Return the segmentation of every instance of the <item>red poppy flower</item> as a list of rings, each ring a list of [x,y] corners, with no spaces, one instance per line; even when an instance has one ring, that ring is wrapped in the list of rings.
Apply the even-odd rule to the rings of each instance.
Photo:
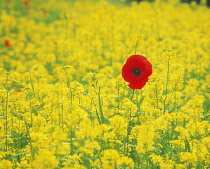
[[[144,56],[140,55],[133,55],[129,57],[126,62],[122,68],[122,77],[125,78],[123,79],[131,84],[127,85],[132,89],[142,89],[145,85],[148,80],[148,78],[152,73],[152,65]]]
[[[16,92],[23,92],[21,91],[23,90],[20,89],[16,90]]]
[[[23,4],[27,6],[28,4],[29,6],[30,2],[26,0],[24,0],[23,3]]]
[[[9,40],[5,40],[4,42],[5,46],[10,47],[11,45]]]

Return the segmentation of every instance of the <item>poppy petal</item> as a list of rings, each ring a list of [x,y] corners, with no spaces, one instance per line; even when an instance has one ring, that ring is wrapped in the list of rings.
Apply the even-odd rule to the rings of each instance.
[[[144,56],[140,55],[132,55],[127,59],[125,64],[123,65],[122,70],[122,76],[124,79],[126,81],[130,83],[129,86],[132,89],[142,89],[145,85],[148,80],[148,78],[152,73],[152,65]]]

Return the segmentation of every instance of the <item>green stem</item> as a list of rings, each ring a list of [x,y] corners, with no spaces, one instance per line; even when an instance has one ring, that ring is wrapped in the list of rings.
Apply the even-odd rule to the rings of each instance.
[[[29,140],[29,144],[31,155],[31,160],[35,159],[34,158],[34,153],[32,144],[32,140],[30,135],[30,131],[27,123],[25,119],[24,118],[26,129],[26,130]]]
[[[164,114],[166,110],[166,103],[168,91],[169,75],[170,61],[170,54],[168,57],[167,71],[166,83],[165,92],[164,106]]]
[[[29,70],[29,75],[32,88],[34,94],[34,87],[32,79],[30,72]]]
[[[7,153],[8,149],[8,109],[9,95],[10,88],[8,86],[8,80],[9,74],[8,72],[6,79],[6,86],[5,84],[6,92],[6,99],[5,114],[5,121],[6,119],[5,126],[5,138],[6,140],[5,139],[6,143],[6,148],[5,146],[6,150]]]
[[[132,90],[132,94],[131,101],[133,100],[134,96],[135,90]]]
[[[32,104],[30,99],[30,113],[31,123],[31,127],[33,124],[33,109]]]
[[[117,84],[117,101],[118,113],[120,112],[120,101],[121,101],[120,97],[120,93],[119,84]]]
[[[155,90],[156,102],[156,108],[158,109],[159,108],[159,104],[158,93],[158,88],[156,84]]]
[[[100,87],[99,87],[98,91],[98,95],[99,109],[101,117],[101,122],[104,123],[104,117],[103,113],[102,104],[100,93]]]
[[[141,111],[140,110],[139,98],[138,97],[139,93],[137,89],[136,91],[136,98],[137,108],[137,112]]]
[[[62,109],[61,114],[62,126],[62,131],[64,131],[64,106],[62,102]]]
[[[5,126],[5,130],[6,144],[6,151],[8,151],[8,105],[9,97],[9,93],[7,90],[6,97],[6,105],[5,116],[6,122]]]

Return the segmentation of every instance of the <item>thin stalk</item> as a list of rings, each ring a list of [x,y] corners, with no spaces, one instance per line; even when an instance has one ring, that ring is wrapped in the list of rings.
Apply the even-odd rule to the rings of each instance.
[[[75,152],[75,149],[73,149],[74,145],[73,143],[74,141],[74,128],[72,127],[70,127],[70,146],[72,147],[70,153],[72,156]]]
[[[104,117],[103,113],[102,104],[100,93],[100,88],[99,86],[98,93],[98,97],[99,109],[101,117],[101,122],[104,123]]]
[[[136,100],[137,108],[137,112],[141,111],[140,110],[140,101],[138,96],[139,94],[138,90],[136,90]]]
[[[94,104],[96,112],[96,115],[98,120],[100,124],[102,124],[99,114],[97,108],[98,107]]]
[[[167,71],[166,84],[165,89],[165,93],[164,106],[164,114],[166,110],[166,103],[168,91],[169,75],[169,72],[170,68],[169,70],[170,66],[170,54],[168,57]]]
[[[9,92],[7,89],[6,98],[6,104],[5,117],[6,121],[5,126],[5,131],[6,145],[6,153],[8,150],[8,106],[9,96]]]
[[[58,106],[58,111],[59,109],[58,114],[58,119],[59,125],[58,126],[60,130],[61,128],[61,118],[60,107],[60,103]]]
[[[118,114],[120,111],[120,93],[119,84],[117,84],[117,98],[118,98],[117,102]]]
[[[5,142],[6,140],[6,146],[5,144],[6,147],[5,148],[7,153],[8,149],[8,109],[9,95],[9,90],[10,90],[8,86],[8,80],[9,74],[7,74],[6,81],[5,90],[6,88],[6,98],[5,113],[5,121],[6,119],[5,126],[5,140],[6,138]]]
[[[62,102],[62,109],[61,113],[62,123],[62,131],[64,131],[64,106]]]
[[[31,100],[30,101],[30,113],[31,123],[31,127],[33,124],[33,110]]]
[[[54,45],[55,43],[55,50],[56,62],[57,64],[59,62],[58,57],[58,44],[55,40]]]
[[[24,118],[26,129],[26,130],[29,140],[29,144],[31,156],[31,160],[35,159],[34,158],[34,153],[32,144],[32,140],[30,134],[29,128],[27,123],[25,119]]]
[[[137,112],[136,114],[137,118],[137,122],[140,123],[140,114],[141,110],[140,105],[143,100],[142,93],[142,91],[137,91],[136,89],[136,98]]]
[[[159,103],[158,94],[157,86],[155,89],[156,102],[156,106],[158,110],[159,107]]]
[[[138,96],[139,92],[136,90],[136,99],[137,111],[136,116],[137,114],[137,122],[140,122],[139,116],[140,108],[139,100]]]
[[[133,100],[134,96],[135,90],[132,90],[132,94],[131,101]]]
[[[29,70],[29,75],[32,88],[33,92],[34,92],[34,87],[32,79],[30,72]]]

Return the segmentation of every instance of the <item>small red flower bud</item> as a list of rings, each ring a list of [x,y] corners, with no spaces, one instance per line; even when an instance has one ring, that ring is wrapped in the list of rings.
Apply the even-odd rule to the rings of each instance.
[[[10,47],[11,45],[9,40],[5,40],[4,42],[5,46]]]
[[[31,3],[29,1],[25,0],[23,2],[24,5],[29,5]]]
[[[43,8],[42,7],[41,11],[43,14],[47,14],[47,10]]]

